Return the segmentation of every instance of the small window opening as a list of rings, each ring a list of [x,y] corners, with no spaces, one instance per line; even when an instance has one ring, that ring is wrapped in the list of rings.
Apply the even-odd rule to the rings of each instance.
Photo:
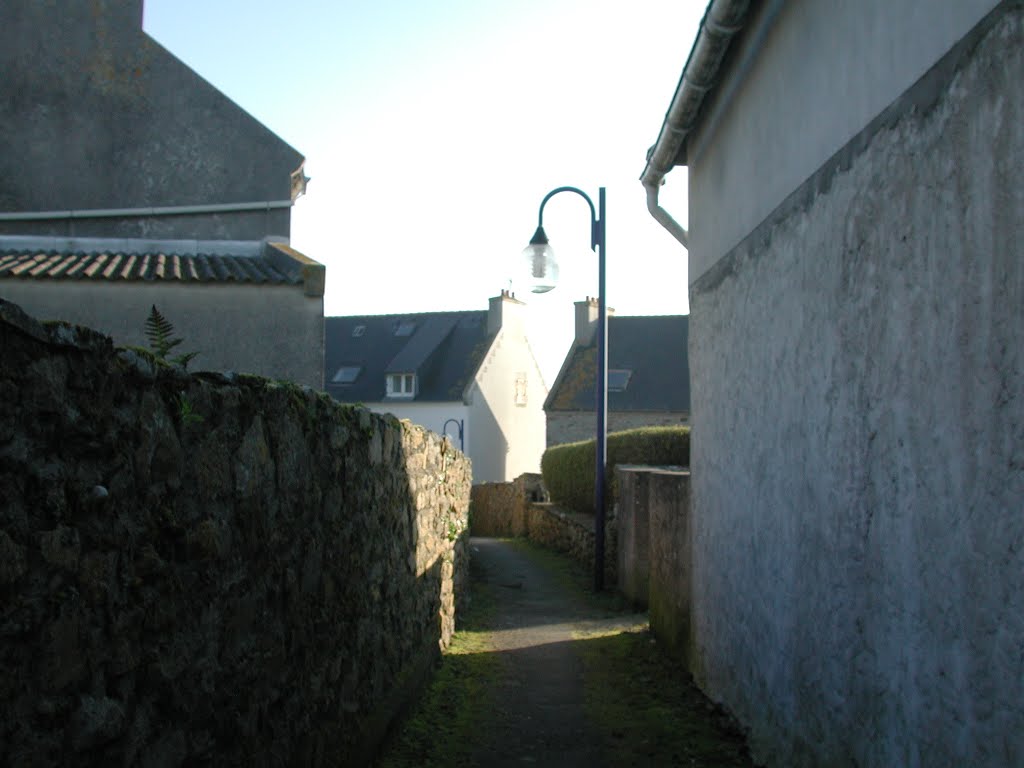
[[[608,392],[618,392],[625,391],[631,378],[633,371],[628,369],[619,369],[611,370],[608,371]]]
[[[333,377],[331,382],[338,384],[351,384],[357,379],[361,371],[361,366],[342,366],[337,371]]]
[[[387,374],[386,386],[387,396],[399,398],[401,397],[410,398],[414,396],[415,392],[415,375],[411,373]]]

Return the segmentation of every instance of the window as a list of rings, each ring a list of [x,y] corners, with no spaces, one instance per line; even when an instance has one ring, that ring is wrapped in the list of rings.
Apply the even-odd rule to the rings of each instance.
[[[394,335],[400,337],[411,336],[416,328],[416,322],[411,320],[401,320],[395,322],[394,329]]]
[[[629,369],[621,369],[611,370],[608,371],[608,392],[620,392],[625,391],[631,378],[633,371]]]
[[[365,325],[358,325],[353,328],[351,336],[355,338],[361,337],[364,334],[366,327]]]
[[[387,374],[387,396],[397,398],[410,398],[414,396],[415,392],[415,375],[411,373]]]
[[[342,366],[337,371],[333,377],[331,382],[338,384],[351,384],[357,379],[361,371],[361,367],[357,366]]]
[[[515,377],[514,398],[515,405],[518,407],[525,407],[527,404],[527,376],[526,372],[518,372]]]

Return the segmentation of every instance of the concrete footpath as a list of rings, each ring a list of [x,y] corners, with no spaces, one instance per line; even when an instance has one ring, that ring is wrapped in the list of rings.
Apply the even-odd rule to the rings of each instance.
[[[472,555],[479,566],[478,574],[495,588],[499,606],[492,637],[495,652],[503,654],[503,678],[495,681],[496,689],[492,728],[476,752],[478,765],[503,766],[542,765],[567,766],[603,766],[600,736],[583,715],[583,665],[573,648],[574,634],[600,622],[636,621],[622,617],[595,616],[542,569],[508,543],[494,539],[472,539]]]
[[[403,739],[403,727],[381,765],[391,768],[433,767],[496,768],[530,766],[612,768],[623,766],[714,766],[718,768],[750,768],[744,740],[726,716],[699,692],[679,663],[667,658],[648,633],[646,614],[627,611],[614,593],[596,595],[586,592],[587,576],[572,562],[519,541],[473,537],[470,542],[472,594],[474,618],[466,639],[474,650],[445,657],[439,676],[446,682],[426,693],[408,739]]]

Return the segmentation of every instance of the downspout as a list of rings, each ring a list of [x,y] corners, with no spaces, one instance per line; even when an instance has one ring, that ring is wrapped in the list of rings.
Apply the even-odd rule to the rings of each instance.
[[[656,187],[646,186],[647,208],[651,214],[684,248],[688,249],[688,231],[677,222],[667,210],[660,206],[658,199],[660,186],[664,183],[663,178]]]
[[[647,191],[647,207],[652,216],[684,247],[688,249],[688,232],[658,203],[659,192],[666,175],[679,163],[681,151],[685,160],[685,142],[694,125],[705,96],[713,86],[723,58],[734,35],[740,30],[749,5],[749,0],[711,0],[703,18],[697,36],[655,144],[648,152],[647,164],[640,178]]]

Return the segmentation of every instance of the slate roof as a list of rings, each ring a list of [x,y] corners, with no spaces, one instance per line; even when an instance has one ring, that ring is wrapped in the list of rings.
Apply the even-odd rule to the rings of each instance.
[[[611,316],[608,320],[608,370],[627,370],[632,372],[625,391],[608,391],[608,407],[610,412],[628,412],[657,411],[690,412],[690,391],[687,347],[689,315],[670,316]],[[573,347],[545,403],[545,411],[593,411],[595,407],[596,337],[590,344]]]
[[[461,400],[465,389],[487,352],[493,339],[487,332],[488,311],[473,311],[331,317],[325,318],[325,390],[340,402],[361,403],[386,401],[386,374],[391,373],[415,373],[417,377],[417,394],[415,398],[395,398],[395,402],[448,402]],[[359,367],[359,374],[351,383],[341,384],[332,381],[341,367]],[[403,331],[412,331],[407,335],[398,335]]]
[[[184,255],[132,248],[91,252],[82,250],[66,251],[26,249],[5,249],[0,241],[0,279],[132,281],[231,282],[284,284],[302,285],[303,279],[300,271],[278,269],[269,259],[258,253],[251,255],[230,255],[211,253]]]

